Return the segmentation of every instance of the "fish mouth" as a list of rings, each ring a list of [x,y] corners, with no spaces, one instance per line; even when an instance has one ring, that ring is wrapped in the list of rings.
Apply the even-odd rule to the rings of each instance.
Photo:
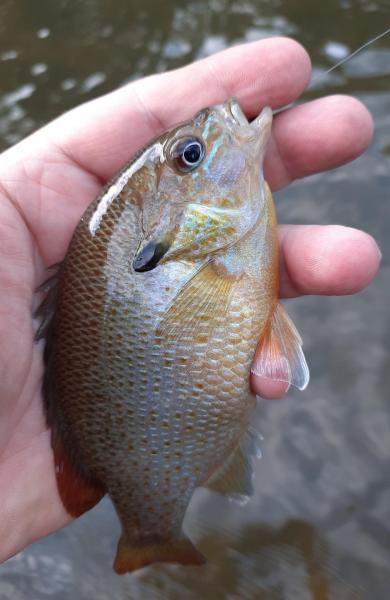
[[[133,268],[135,272],[144,272],[152,270],[157,266],[163,257],[169,249],[169,245],[163,242],[154,241],[152,240],[147,243],[144,247],[139,250],[133,260]]]
[[[273,119],[273,112],[271,108],[266,106],[262,110],[258,116],[251,122],[251,127],[257,130],[264,131],[270,131]]]
[[[243,126],[248,125],[248,121],[239,104],[235,98],[232,98],[228,100],[227,105],[231,115],[236,123],[240,126]]]
[[[249,122],[236,99],[231,97],[226,103],[227,108],[234,121],[239,127],[244,127],[246,131],[249,125],[250,131],[255,132],[256,137],[260,134],[263,138],[268,138],[271,127],[273,114],[272,110],[268,107],[264,107],[256,118]]]

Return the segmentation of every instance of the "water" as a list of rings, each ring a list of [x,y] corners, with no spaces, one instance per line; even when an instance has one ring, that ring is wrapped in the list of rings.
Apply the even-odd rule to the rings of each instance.
[[[390,589],[390,496],[389,473],[390,447],[389,366],[390,286],[390,202],[390,38],[382,40],[327,77],[324,73],[333,63],[390,25],[389,1],[344,0],[315,3],[308,0],[254,1],[217,0],[192,2],[171,0],[161,3],[134,0],[113,5],[109,0],[41,0],[38,7],[27,0],[3,0],[0,6],[0,148],[6,148],[63,111],[141,75],[172,68],[230,45],[278,34],[292,35],[307,46],[314,64],[314,81],[307,98],[335,92],[351,93],[365,102],[376,119],[375,141],[365,155],[349,166],[296,183],[276,196],[280,221],[299,223],[339,223],[365,229],[377,239],[384,255],[381,270],[370,289],[352,298],[306,298],[290,302],[288,307],[304,338],[313,377],[305,393],[291,392],[286,402],[261,403],[257,420],[263,436],[263,458],[256,463],[256,494],[245,508],[203,491],[197,493],[186,520],[187,530],[210,562],[202,571],[171,566],[154,566],[134,576],[117,577],[110,571],[119,527],[108,501],[69,527],[37,543],[0,567],[0,600],[65,600],[152,599],[304,600],[314,598],[319,600],[386,599]]]

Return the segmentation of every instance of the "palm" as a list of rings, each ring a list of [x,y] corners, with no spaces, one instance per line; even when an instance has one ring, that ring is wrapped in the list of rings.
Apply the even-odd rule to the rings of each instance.
[[[0,303],[0,326],[1,410],[0,433],[0,489],[7,489],[10,478],[14,484],[31,483],[24,488],[30,492],[30,501],[37,511],[36,516],[41,512],[47,528],[38,529],[38,536],[66,522],[67,518],[57,497],[49,438],[42,409],[40,386],[42,371],[42,343],[36,344],[33,340],[32,308],[35,302],[34,291],[44,275],[45,268],[62,258],[73,226],[85,206],[97,193],[100,185],[81,169],[77,170],[66,159],[59,156],[57,162],[50,148],[51,163],[44,159],[44,172],[34,172],[34,166],[18,162],[10,177],[9,172],[3,179],[7,183],[14,180],[16,187],[11,195],[4,189],[0,199],[0,233],[1,245],[0,268],[0,288],[2,292]],[[0,525],[0,535],[10,543],[9,554],[17,545],[17,540],[13,540],[13,535],[1,535]],[[21,211],[19,201],[23,197],[28,203],[27,211]],[[51,233],[50,216],[57,221],[56,231]],[[53,210],[55,205],[67,207],[64,211]],[[43,497],[38,485],[45,486]],[[28,539],[36,534],[27,530]],[[64,178],[58,176],[57,169],[61,169]],[[1,518],[1,523],[6,527],[7,521]],[[64,190],[64,180],[70,186]],[[9,510],[11,514],[15,507],[10,505]],[[26,168],[32,169],[30,174],[26,174]],[[46,504],[45,499],[54,501]]]
[[[33,342],[32,308],[35,301],[34,291],[45,276],[45,269],[63,258],[73,230],[84,209],[98,193],[102,186],[140,146],[166,126],[189,117],[203,106],[224,100],[229,95],[235,95],[251,117],[264,104],[283,105],[294,100],[304,89],[309,73],[309,65],[303,50],[294,42],[279,39],[252,44],[226,52],[182,70],[138,82],[65,115],[3,155],[0,160],[0,341],[0,538],[3,542],[0,560],[9,556],[30,541],[60,527],[69,520],[58,497],[48,431],[42,409],[40,386],[42,371],[42,344]],[[356,156],[366,147],[371,135],[371,121],[365,109],[353,99],[328,98],[293,109],[277,118],[266,164],[266,175],[273,188],[281,187],[294,178],[337,165]],[[285,227],[281,230],[282,264],[282,295],[290,296],[306,293],[351,293],[365,286],[377,270],[378,255],[374,241],[363,233],[343,228],[313,228]],[[264,381],[253,380],[255,390],[264,393]],[[359,263],[355,262],[350,248],[359,246]],[[175,95],[168,105],[162,101],[173,89]],[[321,147],[317,142],[326,136],[328,144]],[[248,65],[244,78],[242,74],[242,63]]]

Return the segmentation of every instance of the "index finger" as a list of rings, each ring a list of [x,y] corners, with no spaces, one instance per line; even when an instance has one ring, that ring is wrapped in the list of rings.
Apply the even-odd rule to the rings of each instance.
[[[231,48],[176,70],[148,77],[131,83],[113,92],[69,112],[46,128],[51,138],[78,165],[103,180],[111,178],[136,151],[166,128],[191,117],[201,108],[224,101],[234,95],[250,118],[259,112],[259,107],[268,105],[274,108],[289,104],[302,94],[310,78],[311,70],[310,60],[307,53],[301,45],[289,38],[272,38]]]

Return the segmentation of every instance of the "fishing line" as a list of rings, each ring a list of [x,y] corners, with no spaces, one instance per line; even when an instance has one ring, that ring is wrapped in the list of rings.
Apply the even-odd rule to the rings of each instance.
[[[351,53],[339,61],[327,70],[325,71],[325,75],[329,74],[334,70],[342,65],[351,59],[367,47],[373,44],[384,37],[390,33],[390,28],[389,28],[372,38],[359,47]],[[297,104],[297,102],[294,102],[287,105],[272,111],[274,116],[289,109]],[[311,82],[307,89],[310,90],[319,78],[317,75]]]
[[[390,28],[388,28],[388,29],[365,43],[350,54],[342,59],[326,71],[325,74],[328,74],[349,60],[361,51],[370,45],[374,43],[385,36],[390,33]]]

